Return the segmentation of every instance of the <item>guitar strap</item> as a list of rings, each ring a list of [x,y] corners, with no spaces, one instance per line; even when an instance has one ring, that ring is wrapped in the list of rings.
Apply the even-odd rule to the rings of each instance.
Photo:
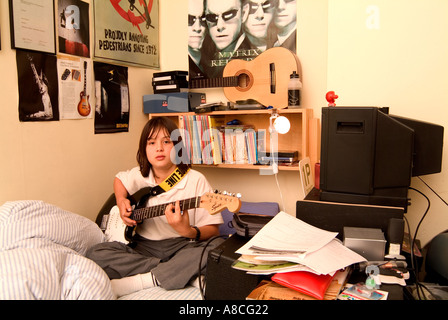
[[[190,169],[189,167],[176,167],[174,170],[163,182],[156,186],[150,189],[150,192],[143,197],[141,199],[139,203],[141,204],[146,203],[146,202],[150,197],[159,195],[160,194],[164,192],[168,191],[172,188],[186,176]]]
[[[137,208],[140,208],[146,205],[148,199],[153,196],[156,196],[164,192],[168,191],[184,178],[191,168],[186,166],[184,167],[176,167],[172,173],[161,183],[153,188],[147,187],[139,191],[145,194],[140,198],[137,204]],[[131,239],[127,245],[133,248],[137,244],[133,240],[132,231],[135,228],[131,228],[131,233],[127,236]],[[127,229],[131,227],[127,227],[125,233],[128,233]]]

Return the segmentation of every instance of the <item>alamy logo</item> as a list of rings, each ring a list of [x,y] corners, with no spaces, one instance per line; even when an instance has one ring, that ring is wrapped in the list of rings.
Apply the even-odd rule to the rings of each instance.
[[[62,25],[67,29],[72,29],[79,30],[80,28],[80,11],[78,6],[74,5],[68,5],[64,10],[61,15],[63,23],[65,20],[65,25]]]

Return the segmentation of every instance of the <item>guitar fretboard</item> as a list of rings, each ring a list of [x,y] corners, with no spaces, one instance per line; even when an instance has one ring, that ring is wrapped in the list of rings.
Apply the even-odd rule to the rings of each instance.
[[[131,219],[138,221],[159,216],[164,215],[166,208],[170,203],[163,204],[153,206],[141,208],[134,210],[131,216]],[[187,199],[180,200],[180,207],[181,211],[200,207],[200,202],[201,196]]]
[[[190,82],[190,88],[206,88],[227,87],[237,87],[239,84],[239,77],[237,76],[233,76],[229,77],[220,78],[202,79],[191,79]]]

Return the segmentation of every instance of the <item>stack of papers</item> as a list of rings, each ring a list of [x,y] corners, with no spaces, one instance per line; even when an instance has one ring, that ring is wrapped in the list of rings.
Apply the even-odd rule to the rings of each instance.
[[[355,263],[366,261],[364,257],[346,247],[336,238],[337,233],[320,229],[306,223],[282,211],[271,220],[250,240],[235,252],[242,255],[240,259],[235,262],[233,268],[244,270],[252,274],[265,274],[295,271],[306,271],[318,274],[328,274],[332,275],[337,271]]]

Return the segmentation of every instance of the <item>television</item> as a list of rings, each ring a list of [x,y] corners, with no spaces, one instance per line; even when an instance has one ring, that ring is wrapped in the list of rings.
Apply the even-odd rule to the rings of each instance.
[[[440,172],[442,164],[443,134],[444,128],[439,125],[389,114],[389,108],[367,107],[324,107],[322,111],[320,179],[320,199],[324,201],[402,207],[407,211],[408,201],[408,191],[412,177]]]

